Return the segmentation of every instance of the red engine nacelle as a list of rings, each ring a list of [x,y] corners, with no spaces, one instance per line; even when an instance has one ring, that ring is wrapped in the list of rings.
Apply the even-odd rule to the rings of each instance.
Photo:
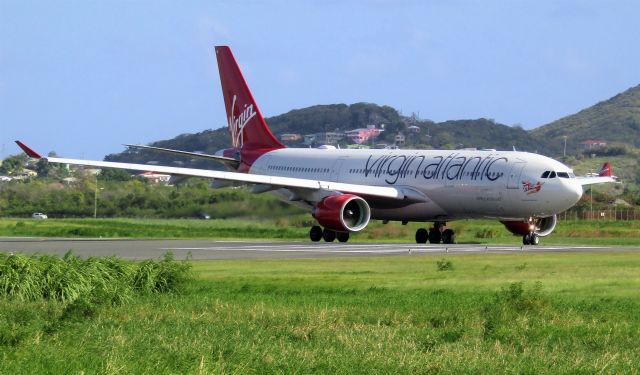
[[[335,231],[344,232],[354,232],[362,230],[368,225],[370,218],[370,207],[364,199],[358,196],[350,194],[343,194],[326,197],[315,206],[312,211],[313,217],[324,227]]]
[[[534,221],[500,221],[511,233],[524,236],[533,232],[542,237],[546,236],[552,233],[556,226],[557,222],[557,215],[537,219]]]

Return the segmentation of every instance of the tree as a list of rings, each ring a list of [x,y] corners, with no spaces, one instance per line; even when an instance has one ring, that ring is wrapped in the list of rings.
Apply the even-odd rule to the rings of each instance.
[[[133,178],[131,174],[125,170],[121,169],[105,169],[107,168],[101,170],[99,177],[100,180],[111,181],[129,181]]]
[[[39,159],[36,165],[35,169],[38,174],[39,177],[48,177],[53,168],[51,164],[45,159]]]
[[[11,174],[15,172],[22,170],[26,162],[27,158],[26,154],[19,154],[10,156],[3,160],[0,169],[0,173],[7,174]]]

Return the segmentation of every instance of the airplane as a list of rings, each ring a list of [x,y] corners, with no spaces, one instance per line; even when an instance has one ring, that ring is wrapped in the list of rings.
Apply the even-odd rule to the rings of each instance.
[[[587,173],[586,177],[590,177],[605,176],[610,177],[615,180],[617,181],[618,177],[612,174],[611,163],[607,160],[603,165],[598,173]]]
[[[371,220],[392,221],[434,223],[430,229],[418,228],[415,234],[415,243],[455,243],[455,232],[445,224],[453,220],[472,219],[498,219],[512,234],[522,236],[523,245],[538,245],[539,239],[552,233],[557,225],[557,214],[575,205],[583,194],[583,186],[614,181],[609,174],[589,177],[576,177],[570,168],[556,160],[537,154],[516,151],[474,150],[342,149],[324,145],[318,148],[286,148],[270,131],[228,45],[215,48],[232,146],[212,155],[140,145],[128,146],[175,154],[221,161],[229,171],[222,171],[52,157],[44,157],[19,141],[15,141],[28,156],[56,163],[166,173],[182,178],[201,177],[212,179],[212,186],[252,185],[251,193],[272,192],[280,198],[308,209],[318,223],[309,229],[310,241],[348,242],[350,233],[364,230]]]

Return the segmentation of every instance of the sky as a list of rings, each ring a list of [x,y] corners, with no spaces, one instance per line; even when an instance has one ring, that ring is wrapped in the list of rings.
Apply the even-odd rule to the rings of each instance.
[[[640,84],[639,1],[542,0],[356,1],[117,1],[58,1],[0,0],[0,158],[20,152],[12,141],[20,139],[42,154],[52,151],[63,157],[101,159],[107,154],[124,151],[124,143],[146,143],[227,125],[213,46],[230,45],[263,114],[267,117],[318,104],[369,102],[393,107],[405,114],[435,121],[483,118],[531,129],[571,114]]]

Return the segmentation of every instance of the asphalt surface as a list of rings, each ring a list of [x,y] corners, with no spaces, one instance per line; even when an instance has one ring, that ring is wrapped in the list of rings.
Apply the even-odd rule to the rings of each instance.
[[[177,259],[183,259],[190,255],[194,259],[273,259],[306,258],[373,256],[441,255],[445,254],[539,252],[610,252],[625,251],[640,252],[640,248],[602,247],[596,246],[547,246],[489,245],[467,244],[445,245],[422,245],[406,243],[377,244],[373,243],[314,243],[303,241],[295,242],[251,241],[172,240],[101,239],[22,238],[13,237],[0,237],[0,252],[14,252],[64,255],[69,250],[82,257],[115,255],[122,258],[136,260],[161,258],[166,251],[171,251]]]

